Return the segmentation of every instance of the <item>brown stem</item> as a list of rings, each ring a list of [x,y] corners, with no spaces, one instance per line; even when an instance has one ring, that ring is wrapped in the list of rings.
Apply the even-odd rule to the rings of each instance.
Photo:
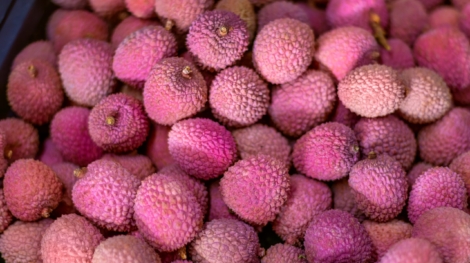
[[[376,159],[377,158],[377,154],[373,151],[370,151],[368,154],[368,159]]]
[[[78,178],[82,178],[85,174],[87,170],[86,167],[81,167],[83,168],[78,168],[73,171],[74,176]]]
[[[374,32],[374,35],[378,43],[384,47],[387,51],[388,51],[392,50],[386,38],[386,34],[384,30],[380,24],[380,16],[374,12],[370,12],[369,19],[370,17],[370,24]]]
[[[106,119],[106,124],[111,126],[115,124],[115,120],[116,121],[114,117],[110,116],[107,116]]]
[[[5,147],[4,154],[5,158],[9,160],[10,159],[12,158],[13,154],[13,150],[7,147],[6,149]]]
[[[35,69],[34,64],[33,66],[32,64],[28,66],[28,70],[29,74],[32,78],[36,78],[38,73],[36,67]]]
[[[227,27],[223,26],[221,26],[218,31],[219,35],[221,36],[225,36],[227,35],[229,30],[228,29]]]
[[[172,20],[168,19],[165,24],[165,28],[167,31],[171,31],[174,25],[174,22]]]
[[[48,208],[44,208],[41,212],[41,216],[44,218],[46,218],[50,217],[50,213],[52,212],[52,209]]]
[[[191,76],[192,70],[190,66],[185,66],[182,71],[182,76],[188,79],[191,79]]]

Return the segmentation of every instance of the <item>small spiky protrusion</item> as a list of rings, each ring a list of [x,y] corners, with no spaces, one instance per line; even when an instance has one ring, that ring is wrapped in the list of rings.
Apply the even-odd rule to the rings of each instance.
[[[188,78],[186,79],[191,79],[191,76],[192,70],[190,66],[185,66],[183,69],[182,73],[183,77]]]
[[[387,41],[385,36],[385,32],[383,28],[381,27],[380,23],[380,19],[379,15],[373,12],[371,12],[370,15],[370,24],[374,32],[374,35],[377,40],[377,42],[381,45],[388,51],[392,50],[391,49],[391,48]]]
[[[29,73],[32,78],[36,78],[38,73],[36,67],[33,67],[35,66],[31,64],[30,66],[29,64],[28,71]]]
[[[111,126],[114,125],[116,120],[115,119],[113,116],[107,116],[106,119],[106,124]]]

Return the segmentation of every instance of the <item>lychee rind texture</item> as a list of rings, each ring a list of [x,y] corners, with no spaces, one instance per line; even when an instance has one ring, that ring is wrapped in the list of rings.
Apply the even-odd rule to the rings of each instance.
[[[437,72],[445,81],[451,90],[461,90],[466,88],[470,83],[470,47],[469,42],[465,35],[456,28],[448,27],[441,27],[439,28],[430,30],[422,34],[416,41],[413,48],[414,56],[419,66],[429,68]]]
[[[6,139],[6,143],[3,147],[6,159],[11,163],[17,160],[21,159],[34,158],[38,152],[39,146],[39,136],[38,132],[35,127],[28,123],[20,119],[16,118],[7,118],[0,121],[0,131],[2,131]]]
[[[116,49],[123,40],[132,33],[138,30],[147,26],[156,25],[158,25],[158,22],[151,20],[140,19],[134,16],[130,16],[123,20],[115,27],[111,37],[111,42],[112,46]],[[137,2],[131,0],[127,2]],[[153,9],[153,5],[152,3],[152,7]]]
[[[120,43],[115,52],[113,62],[112,68],[116,75],[116,77],[127,84],[136,88],[142,89],[153,66],[162,59],[176,55],[177,49],[177,43],[175,37],[161,26],[147,26],[130,34]]]
[[[417,150],[417,143],[413,131],[408,126],[408,125],[398,118],[392,115],[385,116],[387,117],[373,118],[363,118],[355,125],[354,130],[361,149],[362,155],[365,158],[371,154],[379,155],[382,154],[387,154],[399,162],[405,170],[408,170],[414,162]]]
[[[261,124],[254,124],[254,125],[244,128],[232,131],[232,134],[236,142],[239,155],[243,159],[260,154],[268,155],[277,159],[290,166],[290,157],[291,147],[288,140],[284,137],[274,128]]]
[[[415,223],[423,213],[437,207],[453,207],[462,210],[467,207],[467,192],[464,181],[459,174],[446,167],[434,167],[425,172],[417,178],[411,190],[408,205],[408,217],[411,223]]]
[[[372,242],[365,229],[356,218],[346,212],[338,210],[330,210],[317,215],[313,220],[306,231],[304,244],[308,262],[328,263],[367,262],[371,260],[373,251]]]
[[[406,173],[399,162],[387,155],[383,154],[374,159],[367,159],[360,161],[353,166],[350,173],[348,182],[353,191],[355,200],[360,210],[364,212],[366,216],[375,221],[380,222],[384,222],[389,221],[397,216],[402,210],[406,203],[408,196],[408,185]]]
[[[465,108],[456,107],[451,110],[439,120],[421,129],[418,134],[418,142],[420,157],[427,162],[434,165],[448,165],[454,158],[470,149],[470,111]]]
[[[90,6],[94,13],[102,17],[106,18],[110,18],[126,11],[126,6],[124,0],[88,0]]]
[[[7,88],[7,95],[9,104],[16,113],[26,121],[39,125],[49,122],[62,105],[64,94],[62,87],[60,78],[58,73],[52,65],[47,62],[37,59],[33,59],[20,64],[10,73]]]
[[[74,186],[72,192],[72,199],[75,206],[80,213],[92,222],[99,226],[109,230],[122,232],[131,230],[136,227],[133,219],[134,209],[134,201],[140,184],[140,180],[131,174],[123,167],[119,164],[115,162],[106,160],[97,160],[87,166],[87,171],[83,178],[77,181]]]
[[[53,3],[63,8],[68,9],[81,9],[86,7],[88,1],[84,0],[52,0]]]
[[[435,72],[426,68],[409,68],[400,72],[400,76],[407,90],[407,94],[406,97],[400,106],[398,112],[400,116],[409,122],[421,124],[433,122],[439,119],[449,111],[453,107],[452,95],[444,80]]]
[[[372,12],[376,14],[380,17],[380,25],[384,28],[388,26],[389,15],[385,1],[381,0],[367,0],[363,1],[347,0],[330,0],[327,7],[326,12],[327,18],[332,27],[335,28],[347,26],[355,26],[360,27],[372,32],[372,29],[370,25],[370,13]]]
[[[379,223],[367,220],[362,223],[362,224],[368,233],[372,241],[374,248],[374,256],[376,256],[376,259],[381,259],[388,249],[396,243],[404,239],[411,238],[412,230],[412,225],[406,222],[396,219],[389,222],[383,223]]]
[[[103,154],[103,150],[93,142],[88,131],[88,121],[90,110],[83,107],[72,106],[70,107],[64,108],[55,115],[51,123],[50,128],[51,137],[54,144],[65,159],[80,166],[85,166],[95,160],[99,159]]]
[[[194,239],[198,233],[202,229],[203,219],[203,215],[201,207],[194,194],[181,179],[165,174],[153,174],[142,181],[142,183],[138,190],[134,207],[135,213],[134,217],[139,230],[149,244],[160,251],[168,252],[176,250],[184,246]]]
[[[172,126],[171,130],[168,135],[168,142],[170,154],[183,171],[190,175],[203,180],[207,180],[215,178],[224,173],[231,164],[235,161],[237,152],[236,144],[234,139],[230,132],[223,126],[209,119],[201,118],[194,118],[181,121]]]
[[[90,12],[82,10],[62,11],[60,16],[56,16],[54,20],[50,19],[48,26],[48,39],[52,41],[56,52],[60,53],[63,47],[68,43],[74,40],[85,38],[94,39],[104,41],[108,40],[109,30],[107,23],[96,15]]]
[[[140,180],[142,180],[151,174],[155,173],[156,170],[150,158],[144,155],[137,154],[121,155],[109,154],[105,154],[102,159],[113,161],[121,165],[130,173]]]
[[[12,223],[13,219],[13,217],[10,211],[9,211],[5,200],[4,193],[3,189],[0,189],[0,233],[4,233],[2,232]]]
[[[283,244],[277,244],[272,246],[266,251],[266,255],[261,259],[261,263],[307,263],[305,252],[301,249],[297,247],[291,245]]]
[[[118,236],[111,237],[101,242],[96,248],[91,263],[160,263],[161,261],[156,252],[144,241],[133,236],[129,235],[120,235]]]
[[[143,92],[143,102],[147,113],[151,119],[160,124],[167,125],[171,125],[180,120],[191,116],[200,111],[205,105],[208,99],[208,88],[202,75],[195,65],[187,61],[184,58],[174,57],[163,59],[154,65],[145,84]]]
[[[88,106],[93,106],[108,95],[113,92],[116,82],[114,74],[111,67],[113,59],[113,49],[109,43],[100,40],[90,39],[80,39],[69,43],[63,49],[59,56],[59,70],[65,92],[71,100],[81,105]]]
[[[466,4],[465,6],[460,8],[460,14],[458,18],[460,20],[458,21],[460,30],[466,34],[468,38],[469,35],[470,37],[470,5]],[[468,0],[467,3],[470,3]]]
[[[410,188],[413,186],[416,181],[416,179],[426,171],[433,167],[432,165],[424,162],[417,162],[419,163],[415,163],[411,169],[409,170],[407,175]]]
[[[330,73],[338,80],[341,80],[354,68],[373,63],[379,54],[379,47],[373,35],[369,32],[362,28],[350,26],[333,29],[321,35],[317,42],[317,49],[315,53],[315,58],[319,63],[321,69]],[[341,61],[336,60],[337,57],[342,57]]]
[[[205,11],[212,7],[214,0],[155,0],[155,12],[161,17],[172,21],[175,25],[180,31],[187,31],[192,23]]]
[[[104,238],[100,231],[83,217],[75,214],[68,215],[65,215],[55,220],[45,232],[41,242],[41,253],[43,261],[53,263],[70,262],[74,263],[85,262],[92,262],[93,253],[95,249]]]
[[[342,103],[349,109],[359,115],[364,117],[373,118],[388,115],[398,109],[405,96],[405,87],[399,77],[398,73],[390,67],[383,65],[366,65],[353,70],[343,79],[339,82],[338,89],[338,96]]]
[[[210,201],[209,208],[208,221],[210,221],[216,219],[226,218],[231,219],[238,219],[234,213],[229,210],[223,199],[223,197],[220,190],[220,186],[219,181],[214,181],[214,182],[210,184],[209,189]]]
[[[3,182],[5,199],[8,208],[15,217],[23,221],[35,221],[43,217],[48,217],[50,212],[56,208],[62,198],[63,185],[51,168],[39,161],[31,159],[22,159],[11,164],[7,171]]]
[[[297,20],[289,18],[284,18],[275,20],[263,27],[256,37],[253,48],[253,62],[255,67],[259,74],[269,82],[275,84],[282,84],[293,80],[300,76],[307,68],[310,64],[313,57],[315,40],[313,32],[308,25]]]
[[[298,20],[304,23],[309,24],[309,20],[307,14],[302,7],[295,4],[291,2],[285,1],[277,1],[264,6],[261,10],[259,10],[257,18],[258,20],[258,32],[267,24],[277,19],[284,18],[290,18]]]
[[[216,5],[214,9],[219,10],[224,10],[232,12],[236,14],[246,23],[249,36],[250,43],[254,37],[256,29],[256,14],[253,7],[252,3],[248,0],[220,0]]]
[[[269,222],[274,220],[287,200],[290,189],[290,182],[287,167],[280,161],[268,156],[262,155],[257,155],[237,162],[226,171],[220,182],[220,189],[224,200],[228,207],[244,220],[252,224],[264,226]]]
[[[135,150],[143,144],[147,137],[149,132],[149,121],[145,112],[142,102],[129,95],[119,93],[110,95],[99,102],[91,111],[88,120],[88,130],[93,141],[107,152],[122,153],[129,152]]]
[[[347,176],[353,165],[358,161],[360,156],[359,145],[352,129],[342,124],[333,122],[329,122],[318,126],[314,128],[298,139],[294,145],[292,155],[294,167],[303,174],[315,179],[328,181],[340,179]]]
[[[188,33],[186,43],[189,51],[195,56],[197,61],[205,66],[218,70],[223,69],[231,65],[236,61],[242,58],[244,52],[248,49],[249,39],[249,34],[246,23],[237,15],[231,12],[223,10],[206,11],[201,15],[192,23]]]
[[[290,183],[291,187],[288,199],[284,206],[281,209],[281,211],[273,223],[273,230],[288,244],[294,245],[301,241],[309,224],[315,216],[331,208],[332,200],[332,192],[326,184],[297,174],[290,177]]]
[[[414,42],[425,29],[428,24],[428,16],[425,8],[419,0],[399,0],[391,2],[390,19],[390,37],[402,40],[411,47]]]
[[[383,263],[411,263],[409,262],[418,263],[443,263],[442,259],[439,253],[436,248],[432,243],[425,239],[417,238],[409,238],[400,241],[393,245],[386,253],[382,258],[380,262]]]
[[[455,208],[449,207],[439,207],[426,212],[418,219],[414,225],[412,233],[413,237],[426,239],[435,245],[444,262],[466,262],[470,257],[470,226],[470,216],[465,212]]]
[[[150,18],[154,16],[155,16],[155,1],[151,0],[124,0],[126,6],[128,11],[134,15],[135,17],[142,18]]]
[[[335,109],[330,116],[330,121],[335,122],[341,123],[351,128],[353,128],[355,125],[360,119],[360,117],[356,114],[347,109],[342,102],[338,100],[337,104],[335,108]]]
[[[333,208],[347,212],[357,218],[361,221],[365,220],[365,216],[363,212],[359,208],[356,201],[354,199],[354,193],[353,189],[349,186],[348,181],[349,177],[347,177],[340,180],[333,182],[331,188],[333,196]]]
[[[157,170],[159,170],[166,166],[170,165],[175,163],[175,162],[169,151],[168,140],[168,135],[171,127],[160,125],[152,122],[152,126],[147,143],[147,147],[145,152],[147,156],[151,159],[153,164],[156,166]]]
[[[42,141],[38,155],[36,157],[37,160],[41,161],[47,165],[50,166],[60,163],[64,162],[64,160],[62,156],[56,147],[53,143],[51,138],[49,137]],[[1,143],[1,138],[0,141],[0,150],[2,150]],[[0,166],[0,172],[1,170],[1,164]]]
[[[27,46],[19,53],[16,56],[14,60],[11,68],[14,69],[18,65],[24,62],[34,59],[39,59],[43,61],[48,63],[55,68],[57,67],[57,56],[53,47],[52,42],[44,40],[40,40],[31,43]]]
[[[468,151],[456,157],[451,163],[450,162],[449,168],[460,175],[464,182],[467,189],[467,196],[470,196],[470,151]]]
[[[85,171],[80,169],[80,167],[74,164],[66,162],[61,162],[63,163],[58,163],[51,166],[51,168],[62,183],[64,185],[64,189],[62,198],[57,208],[53,211],[52,216],[67,214],[76,212],[72,199],[72,190],[75,183],[79,178],[75,175],[78,173],[80,174]]]
[[[404,42],[401,39],[393,38],[387,40],[391,50],[387,50],[384,48],[380,48],[380,56],[382,64],[391,67],[396,70],[401,70],[416,66],[411,48]]]
[[[327,73],[315,70],[308,70],[298,78],[290,82],[275,87],[272,92],[271,104],[269,106],[269,114],[276,127],[285,134],[290,136],[297,137],[303,134],[319,124],[326,121],[329,115],[334,109],[336,101],[336,89],[332,79]]]
[[[236,66],[224,70],[217,74],[211,85],[209,93],[209,102],[213,115],[222,123],[228,126],[232,126],[236,127],[247,126],[253,124],[262,118],[267,112],[270,101],[269,90],[267,85],[254,70],[243,66],[240,67]]]
[[[255,230],[250,226],[236,219],[217,219],[209,222],[205,225],[203,229],[189,247],[189,253],[194,263],[217,263],[221,262],[232,263],[259,263],[258,253],[260,249],[259,240]]]
[[[459,28],[459,25],[460,11],[453,7],[447,6],[440,6],[431,11],[428,18],[430,28],[447,27],[452,27]],[[463,30],[461,31],[465,33]]]
[[[2,258],[7,262],[42,262],[41,251],[41,240],[45,231],[51,224],[54,221],[50,219],[46,219],[38,222],[25,222],[17,221],[6,230],[0,238],[0,253],[2,254]]]

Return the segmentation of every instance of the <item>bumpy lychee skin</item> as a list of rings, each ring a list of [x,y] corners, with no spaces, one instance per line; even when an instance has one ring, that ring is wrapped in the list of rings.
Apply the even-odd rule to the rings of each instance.
[[[214,263],[218,262],[237,263],[254,263],[259,262],[258,254],[260,249],[259,240],[255,230],[250,226],[238,220],[232,219],[217,219],[209,222],[205,225],[203,230],[199,233],[195,240],[189,245],[189,253],[194,263]]]
[[[226,125],[235,127],[246,126],[253,124],[262,118],[267,112],[270,101],[269,90],[267,85],[254,70],[243,66],[240,67],[236,66],[224,70],[217,74],[211,85],[209,95],[209,104],[215,117],[222,123]]]
[[[96,248],[91,263],[151,263],[160,263],[161,261],[158,255],[146,242],[131,235],[119,235],[107,239],[101,242]]]
[[[226,171],[229,166],[235,161],[237,152],[236,144],[234,139],[230,132],[223,126],[211,120],[202,118],[195,118],[181,121],[172,126],[168,136],[168,143],[170,153],[178,165],[187,173],[199,179],[206,180],[212,179],[217,177]]]
[[[209,201],[208,192],[206,187],[204,183],[190,176],[183,171],[175,164],[165,167],[156,174],[163,174],[177,178],[182,182],[186,184],[187,188],[193,193],[201,207],[203,214],[205,215],[209,207]]]
[[[253,48],[253,62],[256,69],[268,82],[275,84],[282,84],[293,80],[300,76],[307,68],[311,63],[314,53],[314,36],[313,32],[308,25],[295,19],[287,18],[282,18],[271,22],[262,28],[256,37]]]
[[[112,18],[114,16],[118,15],[118,14],[126,11],[126,6],[124,0],[88,0],[90,6],[94,13],[102,17],[108,18]]]
[[[24,159],[13,162],[10,166],[5,174],[5,178],[3,182],[5,199],[7,205],[13,216],[23,221],[34,221],[44,217],[49,217],[50,212],[56,208],[62,198],[63,185],[53,171],[53,170],[43,163],[32,159]]]
[[[4,174],[8,166],[8,160],[6,155],[5,155],[6,150],[7,142],[6,134],[0,129],[0,153],[4,153],[4,154],[0,154],[0,178],[3,177]]]
[[[460,7],[460,11],[461,10],[458,23],[460,23],[458,25],[461,31],[465,33],[468,38],[470,35],[470,5],[466,4],[464,7]],[[470,3],[470,1],[467,1],[467,3]]]
[[[457,8],[461,10],[465,7],[468,2],[469,4],[469,0],[451,0],[452,5]]]
[[[91,262],[93,255],[95,249],[104,238],[100,232],[99,229],[94,226],[83,217],[75,214],[68,215],[65,215],[55,220],[45,232],[41,242],[41,254],[44,262],[58,263],[63,262]]]
[[[307,258],[309,262],[318,262],[327,263],[366,262],[372,258],[372,253],[373,249],[371,240],[364,227],[360,224],[358,220],[348,213],[340,210],[330,210],[317,215],[313,220],[306,232],[304,245]]]
[[[408,173],[407,175],[410,188],[413,186],[416,181],[416,179],[426,171],[433,167],[433,166],[427,163],[423,162],[417,162],[419,163],[415,163]]]
[[[219,70],[231,65],[242,57],[244,52],[247,50],[249,42],[249,34],[246,23],[237,15],[231,12],[223,10],[216,10],[206,12],[201,15],[192,23],[188,33],[186,42],[188,49],[197,59],[197,61],[205,66]]]
[[[384,48],[380,48],[380,56],[382,64],[391,67],[396,70],[401,70],[416,66],[412,52],[412,51],[408,45],[400,39],[396,38],[387,40],[391,50],[387,50]]]
[[[411,46],[419,35],[423,32],[426,27],[428,23],[428,16],[425,8],[422,3],[418,0],[398,0],[391,3],[390,18],[390,37],[400,39],[406,43],[407,45]]]
[[[55,21],[51,19],[48,25],[48,39],[52,41],[56,52],[59,54],[64,46],[71,41],[83,38],[88,38],[105,41],[107,40],[109,34],[108,30],[108,26],[105,21],[100,18],[96,15],[90,12],[82,10],[74,10],[72,11],[62,11],[61,15],[57,17]]]
[[[246,221],[253,224],[262,226],[275,219],[276,215],[281,211],[281,208],[287,200],[290,189],[290,182],[287,167],[278,160],[268,156],[262,155],[257,155],[237,162],[225,172],[220,182],[220,188],[223,198],[228,207],[241,218]]]
[[[434,165],[448,165],[454,158],[470,149],[470,111],[464,108],[456,107],[451,110],[439,120],[421,129],[418,134],[418,144],[420,152],[420,157],[427,162]]]
[[[339,180],[334,182],[333,183],[331,188],[333,196],[333,208],[344,211],[349,213],[361,221],[365,220],[365,216],[363,213],[358,207],[357,203],[354,199],[354,193],[353,189],[349,186],[348,181],[348,177]]]
[[[53,211],[52,216],[74,213],[76,212],[72,199],[72,190],[74,185],[79,178],[77,178],[84,174],[85,170],[74,164],[66,162],[63,162],[50,166],[51,168],[62,183],[64,187],[63,195],[61,201],[56,209]]]
[[[6,230],[0,238],[0,253],[2,254],[2,258],[7,262],[43,262],[41,255],[41,240],[46,229],[52,224],[53,220],[49,219],[45,219],[38,222],[26,222],[17,221]]]
[[[141,18],[150,18],[154,16],[155,16],[155,1],[151,0],[124,0],[126,6],[128,11],[131,13],[136,17]]]
[[[169,20],[173,24],[181,31],[187,31],[195,20],[203,13],[210,8],[211,8],[214,3],[214,0],[156,0],[155,3],[155,11],[159,17]]]
[[[73,101],[81,105],[88,106],[93,106],[108,95],[113,92],[116,83],[114,74],[111,67],[113,59],[113,50],[110,44],[103,41],[92,39],[78,39],[67,44],[63,49],[59,56],[59,70],[63,84],[64,89],[68,97]]]
[[[305,252],[301,249],[291,245],[283,244],[277,244],[272,246],[266,251],[266,255],[261,259],[261,263],[307,263]]]
[[[281,209],[281,211],[273,223],[273,230],[288,244],[296,244],[302,240],[309,224],[316,215],[331,208],[332,200],[332,194],[330,189],[325,183],[319,182],[298,174],[290,177],[290,182],[291,188],[288,200]]]
[[[434,245],[430,242],[424,239],[418,238],[409,238],[400,241],[393,245],[386,253],[382,258],[380,262],[383,263],[407,263],[411,262],[416,263],[443,263],[442,259],[439,253]]]
[[[426,212],[418,219],[414,225],[412,233],[413,237],[426,239],[435,245],[444,262],[466,262],[470,256],[470,216],[465,212],[455,208],[449,207],[439,207]]]
[[[147,26],[130,34],[120,43],[115,52],[112,68],[115,73],[117,78],[131,86],[142,89],[153,66],[162,59],[176,55],[177,49],[177,43],[175,37],[161,26]]]
[[[297,2],[296,5],[301,7],[307,15],[308,21],[308,23],[313,30],[315,34],[317,36],[322,34],[330,30],[330,26],[327,20],[325,10],[317,8],[314,7],[307,3],[301,2]]]
[[[445,81],[451,90],[461,90],[466,88],[470,83],[470,55],[469,57],[470,47],[469,42],[465,35],[456,28],[448,27],[442,27],[427,31],[421,35],[416,41],[413,48],[414,56],[420,66],[429,68],[437,72]]]
[[[143,92],[143,100],[146,112],[152,120],[160,124],[167,125],[171,125],[180,120],[191,116],[200,111],[204,106],[208,98],[208,89],[205,80],[195,65],[187,61],[183,58],[172,57],[163,59],[154,65],[150,73]]]
[[[443,0],[419,0],[425,7],[428,10],[430,10],[436,6],[437,6],[443,2]]]
[[[417,178],[411,190],[408,205],[408,217],[412,223],[415,223],[424,212],[437,207],[452,207],[460,209],[466,208],[467,204],[467,191],[465,187],[465,184],[460,175],[445,167],[434,167],[425,172]]]
[[[2,131],[6,139],[6,144],[3,145],[4,155],[5,159],[10,163],[20,159],[34,158],[38,152],[39,144],[39,138],[38,131],[30,124],[20,119],[14,118],[8,118],[6,119],[0,120],[0,131]]]
[[[53,143],[51,138],[49,137],[43,141],[36,159],[44,163],[49,166],[60,163],[64,162],[64,160],[62,156],[55,145]],[[2,148],[0,145],[0,150],[2,150]],[[0,170],[1,172],[1,167]]]
[[[249,41],[251,42],[254,37],[256,29],[256,19],[257,17],[254,10],[252,3],[248,0],[220,0],[216,5],[214,9],[219,10],[224,10],[232,12],[239,16],[246,24],[249,35]]]
[[[144,155],[137,154],[121,155],[109,154],[105,154],[102,159],[113,161],[118,163],[124,167],[127,171],[136,177],[140,180],[142,180],[148,176],[154,173],[156,169],[155,168],[150,158]]]
[[[149,122],[142,104],[139,100],[122,93],[110,95],[99,102],[91,111],[88,121],[88,127],[91,138],[95,143],[106,151],[117,153],[123,153],[133,151],[143,144],[147,137],[149,132]]]
[[[111,43],[114,49],[116,49],[123,40],[132,33],[147,26],[156,25],[158,25],[158,22],[152,20],[148,20],[140,19],[134,16],[130,16],[123,20],[115,27],[111,37]],[[152,4],[152,12],[153,10],[153,2]],[[128,1],[131,2],[137,2],[135,1]]]
[[[470,196],[470,151],[468,151],[458,156],[450,163],[449,168],[460,175],[464,182],[467,190],[467,196]]]
[[[360,120],[360,117],[346,108],[342,102],[338,100],[335,109],[330,116],[330,121],[335,122],[341,123],[351,128],[353,128],[356,123]]]
[[[396,217],[402,210],[406,203],[408,196],[408,184],[406,174],[399,162],[387,155],[383,154],[374,159],[367,159],[360,161],[353,166],[350,173],[348,182],[353,191],[355,200],[360,210],[364,212],[366,216],[377,222],[386,222]]]
[[[406,120],[412,123],[420,123],[418,124],[434,122],[439,119],[453,107],[452,96],[449,89],[443,79],[435,72],[426,68],[411,68],[405,70],[400,73],[400,76],[406,88],[406,97],[400,106],[398,113]]]
[[[285,1],[277,1],[264,6],[258,13],[258,32],[266,25],[271,22],[277,19],[284,18],[289,18],[296,19],[304,23],[309,24],[309,20],[306,12],[302,8],[302,7],[295,4],[291,2]]]
[[[329,114],[333,111],[336,101],[336,89],[332,79],[329,75],[323,72],[315,70],[309,70],[300,77],[290,82],[277,86],[273,89],[271,103],[269,106],[269,114],[276,127],[285,134],[290,136],[297,137],[303,134],[319,124],[327,120]]]
[[[450,6],[441,6],[436,8],[430,12],[428,19],[430,28],[446,27],[448,26],[452,27],[459,28],[459,24],[460,10]]]
[[[290,166],[290,157],[291,147],[287,139],[280,134],[276,129],[262,124],[255,124],[250,127],[234,130],[232,134],[236,142],[238,151],[241,158],[244,159],[260,154],[268,155],[277,159]]]
[[[374,257],[378,259],[382,258],[389,248],[399,241],[404,239],[411,238],[412,230],[412,225],[403,221],[396,219],[386,223],[378,223],[373,221],[365,220],[362,224],[368,233],[372,241],[374,248]]]
[[[368,30],[372,33],[372,29],[370,25],[370,13],[373,12],[380,16],[380,24],[384,29],[388,24],[388,10],[385,1],[379,0],[353,1],[355,0],[330,0],[327,7],[326,12],[327,18],[332,27],[357,26]]]
[[[203,216],[201,207],[193,193],[183,181],[170,175],[164,174],[154,174],[143,180],[136,197],[134,206],[135,212],[134,217],[140,232],[145,238],[148,243],[160,251],[173,251],[184,246],[192,240],[202,228],[204,214]]]
[[[11,68],[14,69],[18,65],[24,62],[29,61],[33,59],[39,59],[49,63],[52,67],[57,67],[57,56],[55,52],[52,43],[53,42],[41,40],[37,41],[31,43],[27,46],[16,56],[14,60]]]
[[[371,154],[379,155],[384,153],[396,159],[403,166],[405,170],[409,169],[413,163],[417,152],[417,143],[413,131],[408,126],[408,125],[393,115],[387,115],[389,116],[378,118],[363,118],[355,125],[354,130],[360,145],[361,151],[365,158]]]
[[[168,165],[175,163],[175,162],[169,151],[168,140],[168,135],[171,127],[160,125],[152,122],[152,128],[150,132],[149,137],[147,141],[146,155],[150,158],[155,166],[159,170]]]
[[[52,0],[53,3],[60,6],[61,8],[70,9],[82,9],[86,7],[88,1],[84,0]]]
[[[315,54],[315,58],[319,63],[321,69],[331,73],[337,80],[341,80],[352,70],[357,67],[373,63],[379,55],[379,47],[373,35],[369,32],[362,28],[349,26],[334,29],[323,34],[317,41],[317,50]],[[334,58],[337,57],[342,57],[341,62]]]
[[[349,109],[359,115],[365,117],[372,118],[384,116],[394,112],[398,108],[405,97],[405,87],[399,77],[398,73],[390,67],[383,65],[366,65],[353,70],[343,79],[339,82],[338,89],[338,96],[342,103]]]
[[[73,106],[62,109],[56,114],[53,119],[50,126],[50,133],[53,142],[65,160],[81,166],[85,166],[95,160],[99,159],[103,154],[103,150],[93,142],[88,131],[88,121],[90,110],[86,108]]]
[[[346,126],[339,123],[331,122],[317,126],[297,140],[293,148],[293,152],[292,156],[294,165],[297,170],[306,175],[315,179],[324,180],[336,180],[347,176],[351,168],[359,159],[360,155],[359,146],[355,136],[353,130]]]
[[[75,183],[72,193],[72,199],[75,206],[80,213],[97,225],[105,228],[109,230],[122,232],[131,230],[136,226],[133,219],[134,209],[134,202],[140,182],[140,180],[131,174],[123,167],[119,164],[115,162],[106,160],[97,160],[87,166],[86,175]]]
[[[210,201],[209,208],[208,221],[211,221],[215,219],[227,218],[230,219],[238,219],[234,213],[229,210],[228,206],[224,202],[222,194],[221,194],[219,181],[213,181],[209,187]]]
[[[2,232],[9,226],[13,219],[13,217],[10,211],[9,211],[5,200],[4,193],[3,189],[0,189],[0,233],[4,233]]]
[[[22,118],[26,121],[39,125],[49,122],[62,105],[64,94],[59,75],[52,65],[47,62],[37,59],[33,59],[20,64],[10,73],[8,82],[7,91],[8,102],[14,111]]]

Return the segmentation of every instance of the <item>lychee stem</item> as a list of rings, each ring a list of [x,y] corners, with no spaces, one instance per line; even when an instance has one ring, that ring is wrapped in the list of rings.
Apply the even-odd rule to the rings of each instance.
[[[111,126],[115,124],[115,120],[116,121],[114,117],[110,116],[107,116],[106,119],[106,124]]]
[[[12,149],[10,149],[6,148],[4,152],[4,155],[6,159],[11,159],[13,154],[13,153]]]
[[[368,159],[376,159],[377,158],[377,154],[373,151],[372,151],[368,153]]]
[[[185,66],[182,71],[182,76],[188,79],[191,79],[191,76],[192,70],[190,66]]]
[[[354,145],[353,147],[352,145],[352,151],[355,153],[357,153],[359,150],[360,149],[358,145]]]
[[[38,74],[36,67],[35,69],[34,65],[30,64],[32,65],[29,65],[28,70],[29,73],[32,78],[36,78],[37,76],[37,72]]]
[[[41,212],[41,216],[44,218],[46,218],[50,217],[50,213],[52,212],[52,209],[48,208],[44,208]]]
[[[388,51],[392,50],[385,36],[385,32],[383,28],[381,27],[380,22],[380,16],[374,12],[370,12],[370,24],[374,32],[374,35],[380,45],[381,45]]]
[[[84,168],[78,168],[73,171],[74,176],[78,178],[82,178],[86,172],[86,167],[82,167]]]
[[[225,36],[228,34],[228,30],[227,27],[223,26],[222,25],[219,29],[219,35],[221,36]]]
[[[187,259],[187,255],[186,246],[183,247],[178,250],[178,254],[181,259],[185,260]]]
[[[167,31],[171,31],[172,27],[173,29],[174,23],[172,20],[168,19],[165,24],[165,28]]]

